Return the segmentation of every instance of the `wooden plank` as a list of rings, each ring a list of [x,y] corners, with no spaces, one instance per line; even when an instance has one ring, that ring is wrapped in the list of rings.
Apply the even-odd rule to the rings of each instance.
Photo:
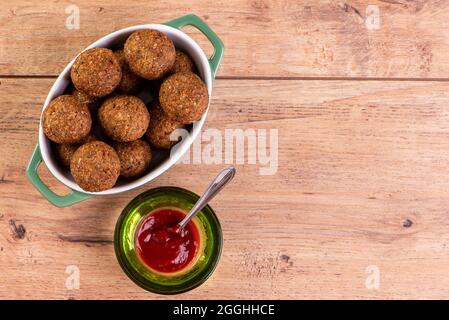
[[[132,3],[81,0],[76,2],[80,10],[80,29],[66,29],[66,21],[70,14],[65,11],[70,3],[55,1],[40,1],[20,0],[4,4],[0,9],[0,75],[57,75],[78,52],[97,39],[113,31],[132,25],[163,22],[193,12],[202,17],[222,38],[226,46],[225,56],[219,75],[223,77],[339,77],[414,78],[446,78],[449,73],[449,58],[447,54],[449,34],[446,30],[449,19],[448,0],[410,1],[372,1],[365,0],[343,1],[330,0],[278,1],[261,0],[197,1],[194,7],[174,0],[154,1],[139,0]],[[209,53],[211,46],[190,27],[189,31]]]
[[[188,293],[169,298],[266,298],[445,298],[449,284],[446,267],[449,263],[449,240],[447,212],[449,205],[449,83],[425,81],[277,81],[217,80],[211,110],[205,129],[215,128],[223,133],[225,129],[278,129],[278,169],[275,175],[259,175],[262,163],[238,165],[235,182],[211,203],[220,217],[225,237],[223,255],[217,270],[206,284]],[[24,171],[37,138],[37,128],[41,105],[54,79],[0,79],[0,94],[3,100],[0,106],[0,270],[0,298],[123,298],[164,299],[164,297],[146,293],[126,278],[115,260],[112,242],[114,224],[121,210],[132,197],[149,188],[164,185],[176,185],[201,193],[206,183],[223,165],[180,164],[156,180],[137,190],[110,197],[98,197],[65,209],[55,208],[45,201],[25,178]],[[66,267],[74,264],[80,268],[80,290],[66,290]],[[380,288],[371,291],[365,285],[370,265],[380,270]],[[64,191],[43,168],[43,178],[60,193]]]

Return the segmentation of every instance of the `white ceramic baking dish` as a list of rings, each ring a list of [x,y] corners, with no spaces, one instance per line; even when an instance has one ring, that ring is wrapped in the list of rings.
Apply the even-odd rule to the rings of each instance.
[[[63,168],[54,157],[50,142],[43,132],[41,124],[39,128],[39,138],[26,172],[28,178],[42,195],[53,204],[59,207],[65,207],[86,199],[94,195],[110,195],[127,191],[140,186],[151,181],[166,171],[179,160],[189,148],[201,130],[207,115],[207,110],[200,120],[191,127],[189,135],[183,138],[168,156],[163,159],[146,174],[138,179],[128,182],[122,182],[108,190],[100,192],[85,192],[75,182],[67,169]],[[155,29],[165,33],[174,43],[176,47],[190,55],[196,65],[200,76],[206,84],[210,98],[212,93],[212,84],[224,52],[224,46],[222,42],[212,30],[198,17],[194,15],[187,15],[163,24],[150,24],[133,26],[119,30],[105,36],[88,46],[85,50],[96,47],[115,47],[123,43],[132,32],[142,29]],[[60,196],[51,191],[42,181],[36,171],[43,160],[49,170],[59,181],[72,190],[68,195]],[[65,68],[56,80],[45,101],[42,111],[46,108],[53,99],[62,94],[70,84],[70,70],[76,58],[74,58]],[[187,25],[194,26],[206,36],[214,47],[214,54],[208,59],[200,46],[189,36],[180,29]]]

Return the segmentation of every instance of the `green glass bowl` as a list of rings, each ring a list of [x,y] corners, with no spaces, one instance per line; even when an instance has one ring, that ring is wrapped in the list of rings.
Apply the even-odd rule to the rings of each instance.
[[[195,218],[204,237],[204,250],[193,267],[185,273],[169,277],[155,273],[144,264],[139,258],[135,248],[135,234],[141,220],[150,212],[156,209],[170,207],[178,208],[186,212],[190,210],[199,198],[196,194],[184,189],[175,187],[161,187],[151,189],[135,197],[123,210],[116,224],[114,239],[115,252],[120,265],[130,279],[145,290],[160,294],[177,294],[191,290],[205,282],[213,272],[218,263],[221,254],[222,244],[222,233],[220,224],[212,208],[208,205],[197,214]]]

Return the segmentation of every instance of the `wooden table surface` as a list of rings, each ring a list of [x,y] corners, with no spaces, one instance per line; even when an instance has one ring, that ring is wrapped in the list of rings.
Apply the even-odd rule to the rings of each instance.
[[[167,185],[179,186],[200,193],[207,182],[225,164],[179,164],[152,182],[135,190],[109,197],[99,197],[62,209],[52,206],[32,186],[25,177],[25,169],[37,140],[39,117],[44,100],[57,75],[78,52],[101,36],[130,25],[162,22],[190,13],[196,13],[214,29],[225,43],[226,53],[214,85],[210,113],[204,129],[255,129],[278,129],[278,165],[274,175],[260,175],[261,162],[236,164],[238,173],[233,184],[211,202],[223,225],[224,249],[218,268],[206,284],[190,292],[169,298],[195,299],[206,298],[230,299],[409,298],[449,298],[449,1],[361,1],[277,1],[259,0],[195,1],[190,4],[177,0],[127,2],[79,0],[69,2],[20,0],[2,4],[0,13],[0,298],[89,299],[103,298],[162,299],[166,297],[148,293],[133,284],[120,269],[113,251],[113,228],[122,208],[137,194],[152,187]],[[66,28],[67,7],[74,3],[80,10],[80,29]],[[40,172],[47,183],[58,193],[67,192],[42,165]],[[79,269],[80,288],[67,286],[73,265]],[[210,53],[210,45],[192,27],[187,31]]]

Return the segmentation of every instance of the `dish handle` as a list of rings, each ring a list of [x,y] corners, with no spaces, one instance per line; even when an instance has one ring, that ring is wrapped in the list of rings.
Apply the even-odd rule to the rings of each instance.
[[[224,44],[212,29],[202,20],[197,16],[193,14],[189,14],[173,20],[169,21],[164,24],[175,28],[180,29],[188,25],[195,27],[205,35],[211,43],[214,48],[214,52],[209,59],[209,63],[212,71],[212,76],[214,79],[224,53]]]
[[[91,197],[90,195],[73,190],[68,194],[64,196],[60,196],[55,193],[48,188],[43,182],[38,175],[37,170],[43,159],[41,153],[40,148],[38,143],[34,150],[26,171],[26,176],[34,186],[49,202],[58,207],[65,207],[79,202],[87,199]]]

